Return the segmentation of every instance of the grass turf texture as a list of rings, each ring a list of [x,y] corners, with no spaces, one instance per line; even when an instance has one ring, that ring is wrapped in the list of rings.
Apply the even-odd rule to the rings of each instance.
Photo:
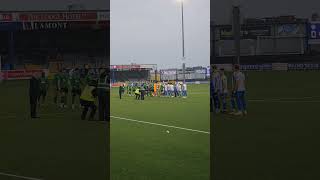
[[[201,180],[208,180],[210,172],[210,135],[208,134],[141,123],[112,118],[111,121],[111,180],[170,180],[177,179],[192,180],[196,179]],[[112,92],[111,103],[111,115],[113,116],[167,125],[205,131],[209,131],[210,127],[209,114],[209,85],[188,85],[188,91],[189,95],[187,99],[177,98],[153,97],[148,97],[143,101],[136,101],[134,97],[126,96],[120,100],[118,94],[118,88],[114,88]]]
[[[49,93],[46,106],[42,107],[39,114],[41,118],[32,120],[28,118],[29,116],[28,81],[7,81],[0,85],[0,92],[1,96],[0,105],[0,142],[1,142],[0,155],[0,180],[18,180],[22,178],[9,177],[1,174],[5,173],[48,180],[87,180],[91,179],[98,180],[106,180],[107,167],[106,158],[107,144],[106,137],[106,127],[104,123],[84,121],[80,121],[80,110],[73,111],[70,109],[58,109],[53,103],[52,90]]]
[[[249,72],[248,77],[248,116],[244,118],[225,115],[213,115],[214,120],[215,138],[211,139],[214,145],[214,176],[220,180],[269,180],[298,179],[319,179],[317,171],[319,130],[320,125],[318,116],[320,96],[319,72]],[[1,144],[0,153],[0,172],[51,180],[78,179],[105,179],[106,156],[105,135],[105,126],[96,122],[79,121],[79,111],[60,110],[51,105],[42,109],[40,115],[42,119],[32,120],[24,119],[28,110],[27,81],[11,81],[0,85],[1,100],[0,105],[0,140]],[[111,174],[112,180],[125,179],[208,179],[209,169],[209,135],[164,127],[112,119],[111,134]],[[200,130],[209,131],[208,110],[209,102],[207,94],[200,94],[208,90],[208,86],[189,86],[189,93],[194,93],[187,99],[148,98],[144,101],[136,101],[131,97],[126,97],[122,100],[118,100],[117,89],[112,93],[111,104],[111,115],[127,118]],[[0,179],[17,179],[0,175]],[[50,103],[53,97],[49,97]]]
[[[320,95],[319,72],[249,72],[247,79],[248,117],[236,117],[228,115],[217,114],[212,114],[212,120],[215,122],[212,127],[215,132],[215,136],[211,141],[213,144],[214,167],[214,178],[218,180],[267,180],[320,179],[317,171],[318,163],[319,135],[318,135],[320,124],[318,115],[320,102]]]

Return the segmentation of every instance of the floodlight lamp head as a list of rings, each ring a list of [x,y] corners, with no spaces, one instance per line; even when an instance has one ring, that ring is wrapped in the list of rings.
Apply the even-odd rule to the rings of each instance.
[[[177,3],[185,3],[187,1],[185,0],[176,0]]]

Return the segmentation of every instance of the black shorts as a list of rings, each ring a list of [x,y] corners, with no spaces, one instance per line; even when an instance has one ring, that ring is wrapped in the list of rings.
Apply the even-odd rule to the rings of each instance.
[[[72,91],[72,95],[74,96],[79,95],[80,97],[81,93],[81,89],[79,88],[73,88]]]
[[[61,88],[61,90],[59,90],[63,93],[66,93],[67,94],[68,92],[68,88]]]
[[[47,95],[47,91],[45,90],[40,90],[40,96],[46,96]]]

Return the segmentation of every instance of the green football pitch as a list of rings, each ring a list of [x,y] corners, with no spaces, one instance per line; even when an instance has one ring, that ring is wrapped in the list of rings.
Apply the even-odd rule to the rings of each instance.
[[[214,156],[214,178],[221,180],[243,180],[318,179],[317,175],[316,154],[318,154],[320,122],[318,116],[320,101],[319,72],[248,72],[247,81],[248,117],[236,117],[228,115],[212,114],[212,123],[214,131],[213,147],[210,154],[209,85],[193,85],[188,87],[189,97],[185,99],[175,98],[147,97],[145,101],[137,101],[132,97],[126,96],[120,101],[117,88],[112,91],[111,104],[111,180],[134,180],[209,179],[210,163],[210,156]],[[106,179],[106,127],[104,123],[84,121],[79,120],[80,110],[60,109],[54,106],[51,91],[46,105],[40,109],[40,119],[32,120],[28,119],[28,88],[27,81],[8,81],[0,85],[0,140],[1,144],[0,153],[0,179],[18,180],[28,177],[49,180],[69,180]]]
[[[320,72],[248,72],[247,81],[248,116],[244,117],[236,117],[228,115],[217,114],[213,114],[213,124],[214,138],[210,139],[213,145],[214,166],[213,167],[215,180],[269,180],[320,179],[317,167],[318,167],[319,139],[320,122],[318,113],[320,109],[320,85],[319,80],[320,76]]]
[[[132,180],[155,179],[168,180],[180,178],[187,179],[209,179],[210,142],[209,136],[209,85],[195,85],[189,87],[189,95],[188,99],[174,98],[147,97],[145,101],[136,101],[133,97],[125,96],[121,101],[118,97],[117,90],[112,91],[111,106],[111,180]],[[34,178],[44,180],[71,180],[106,179],[107,165],[106,127],[104,123],[84,121],[79,120],[81,110],[59,109],[53,103],[53,90],[49,92],[46,104],[41,108],[39,113],[40,119],[30,120],[29,116],[28,93],[28,81],[6,81],[0,85],[1,100],[0,105],[1,109],[0,114],[1,123],[0,130],[0,140],[1,144],[0,153],[1,157],[0,166],[0,179],[13,179]]]
[[[111,102],[111,180],[171,180],[175,179],[194,180],[208,180],[210,173],[210,138],[209,87],[208,83],[203,85],[188,85],[188,92],[189,94],[187,99],[177,98],[153,97],[146,97],[145,101],[137,100],[131,96],[126,96],[120,100],[117,87],[112,90]]]
[[[1,93],[0,103],[0,180],[21,180],[33,178],[44,180],[106,180],[107,168],[107,153],[106,124],[102,122],[80,121],[80,110],[72,111],[69,105],[69,109],[59,109],[53,103],[53,94],[50,90],[46,105],[40,108],[39,119],[29,119],[28,90],[28,81],[8,81],[0,84],[0,95]]]

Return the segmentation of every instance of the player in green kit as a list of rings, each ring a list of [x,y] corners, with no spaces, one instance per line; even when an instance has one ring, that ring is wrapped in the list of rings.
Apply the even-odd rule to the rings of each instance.
[[[93,79],[93,74],[94,73],[90,72],[85,76],[85,82],[87,86]]]
[[[45,72],[42,72],[42,74],[40,80],[40,93],[39,99],[38,101],[40,107],[41,103],[44,104],[48,89],[49,86],[48,79],[45,74]],[[41,101],[42,99],[42,103]]]
[[[72,109],[75,109],[75,99],[77,95],[80,99],[81,93],[81,85],[82,85],[80,77],[78,70],[77,68],[74,73],[72,75],[70,79],[70,82],[72,90],[71,89],[72,97]],[[80,108],[80,103],[79,106]]]
[[[153,97],[154,93],[154,84],[152,83],[151,82],[150,87],[149,96],[152,97]]]
[[[123,93],[124,95],[125,89],[125,85],[123,84],[124,85],[120,85],[119,88],[119,96],[121,100],[122,98]]]
[[[164,87],[163,83],[160,83],[159,92],[159,97],[163,97],[161,96],[165,93],[163,93],[164,91]]]
[[[63,108],[67,108],[67,97],[69,90],[68,92],[69,82],[69,76],[66,70],[65,69],[61,77],[61,81],[60,85],[61,89],[60,88],[61,96],[61,102],[60,107]]]
[[[130,82],[129,87],[129,96],[133,96],[133,90],[134,86],[133,88],[133,84],[134,83]]]
[[[129,96],[129,92],[130,88],[129,83],[128,81],[126,84],[126,92],[127,96]]]
[[[55,89],[54,98],[54,102],[57,106],[58,104],[58,97],[60,96],[61,86],[61,78],[62,72],[60,71],[54,75],[54,77],[53,81]]]

